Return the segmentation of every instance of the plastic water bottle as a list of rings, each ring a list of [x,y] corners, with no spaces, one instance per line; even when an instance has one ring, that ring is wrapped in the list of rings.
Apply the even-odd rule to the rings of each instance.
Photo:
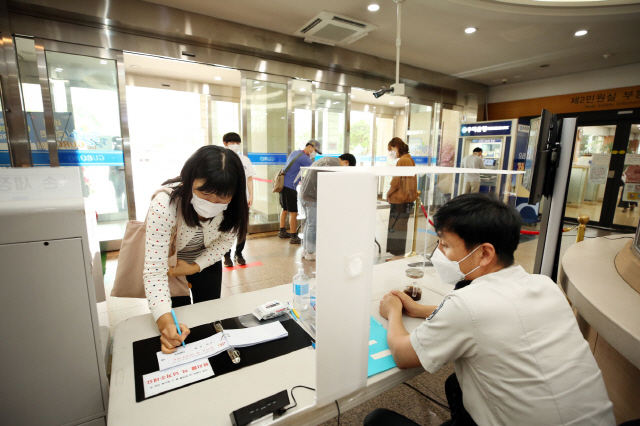
[[[308,309],[309,305],[309,277],[304,273],[304,269],[301,263],[298,270],[298,274],[293,277],[293,307],[302,317],[302,313]]]
[[[310,317],[311,325],[314,331],[316,326],[316,283],[315,272],[313,272],[314,277],[311,279],[310,286]]]

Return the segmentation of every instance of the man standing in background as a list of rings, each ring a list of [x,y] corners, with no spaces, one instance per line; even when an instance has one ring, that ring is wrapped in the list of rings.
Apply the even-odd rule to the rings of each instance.
[[[461,166],[463,168],[485,169],[484,161],[482,157],[483,150],[478,147],[473,150],[472,154],[467,156],[462,159]],[[481,182],[479,173],[464,173],[464,185],[462,194],[475,193],[479,192]]]
[[[301,244],[301,240],[297,234],[297,215],[298,214],[296,185],[300,182],[300,171],[301,167],[309,167],[313,163],[316,153],[321,153],[321,147],[319,142],[315,140],[310,140],[306,145],[304,149],[295,151],[289,155],[285,168],[287,169],[284,179],[284,186],[279,196],[281,206],[283,210],[280,217],[280,228],[278,236],[283,239],[290,238],[290,244]],[[287,215],[289,216],[290,232],[287,232],[285,227]]]
[[[246,180],[246,196],[249,208],[251,207],[253,200],[253,177],[256,173],[249,158],[242,154],[241,143],[241,137],[235,132],[225,133],[223,137],[223,143],[225,147],[233,151],[239,156],[244,168]],[[243,257],[242,252],[244,248],[246,240],[240,241],[236,241],[235,261],[239,265],[245,265],[246,261]],[[231,256],[231,250],[224,255],[224,266],[229,267],[234,266]]]

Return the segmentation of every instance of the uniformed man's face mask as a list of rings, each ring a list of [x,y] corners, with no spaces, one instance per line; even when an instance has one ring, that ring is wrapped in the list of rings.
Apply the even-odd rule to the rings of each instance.
[[[477,246],[472,252],[459,261],[452,261],[447,258],[439,248],[436,249],[431,258],[431,260],[441,281],[448,284],[454,285],[460,281],[464,280],[466,276],[472,273],[480,267],[479,265],[471,271],[463,273],[460,268],[460,263],[473,254],[481,246]]]

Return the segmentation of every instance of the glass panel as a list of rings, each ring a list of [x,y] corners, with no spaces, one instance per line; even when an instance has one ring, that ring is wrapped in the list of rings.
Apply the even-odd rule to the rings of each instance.
[[[417,165],[429,165],[429,159],[432,155],[431,141],[430,138],[433,108],[430,106],[414,104],[412,103],[410,107],[409,130],[407,131],[408,137],[408,142],[410,153]],[[430,161],[434,164],[435,157]]]
[[[343,93],[319,89],[316,89],[316,139],[321,143],[323,155],[340,155],[346,152],[344,144],[345,136],[345,123],[347,94]]]
[[[210,99],[210,105],[209,116],[211,128],[211,140],[207,143],[222,145],[222,138],[226,133],[233,132],[241,134],[240,119],[240,106],[239,102],[223,101],[212,99]]]
[[[286,162],[288,151],[287,135],[288,131],[287,119],[287,85],[247,79],[246,84],[247,149],[256,172],[254,179],[254,201],[250,213],[250,225],[269,224],[274,225],[273,230],[278,228],[280,208],[278,194],[272,192],[271,180]]]
[[[587,126],[579,127],[577,132],[565,213],[566,217],[576,218],[582,214],[588,215],[591,221],[600,221],[602,207],[610,158],[616,130],[616,125],[606,125],[604,126]]]
[[[4,109],[2,101],[2,97],[0,93],[0,167],[11,167],[11,162],[10,155],[8,147],[8,140],[5,121],[4,118]]]
[[[393,118],[379,117],[376,120],[376,150],[375,165],[386,165],[389,160],[387,147],[389,142],[395,135],[395,124]]]
[[[362,165],[371,166],[372,162],[372,145],[374,116],[372,112],[350,110],[350,146],[349,150],[356,158],[358,165]]]
[[[454,167],[457,152],[458,142],[458,137],[460,130],[460,112],[448,109],[444,109],[442,113],[442,139],[437,158],[438,165],[444,167]],[[438,207],[444,204],[453,197],[455,182],[455,175],[451,174],[436,175],[434,202],[434,206]]]
[[[15,38],[18,60],[18,65],[23,99],[28,129],[28,136],[30,144],[32,162],[33,166],[50,166],[44,117],[44,112],[41,87],[40,83],[36,58],[35,43],[33,39],[28,39],[17,37]]]
[[[124,226],[128,220],[126,190],[120,121],[120,111],[116,65],[116,61],[56,52],[46,52],[47,67],[52,97],[54,122],[60,166],[80,166],[83,176],[83,191],[98,213],[99,237],[101,241],[122,239]]]
[[[186,160],[199,148],[207,143],[206,129],[202,126],[207,121],[206,112],[201,107],[201,100],[208,96],[188,92],[132,86],[127,86],[127,102],[131,148],[132,168],[136,202],[136,215],[138,220],[143,220],[146,216],[152,194],[157,190],[164,181],[178,176]],[[233,108],[225,112],[233,117]],[[179,126],[172,126],[168,123],[180,123]],[[216,127],[216,131],[225,130]]]
[[[313,86],[311,82],[298,80],[292,80],[293,99],[292,107],[293,133],[294,148],[299,149],[303,148],[310,139],[311,141],[313,115],[312,106],[312,92]]]
[[[640,197],[640,156],[639,152],[640,136],[640,124],[631,124],[629,140],[626,149],[622,179],[619,185],[616,209],[613,224],[626,226],[637,227],[639,222],[640,214],[640,209],[638,209],[638,200]]]

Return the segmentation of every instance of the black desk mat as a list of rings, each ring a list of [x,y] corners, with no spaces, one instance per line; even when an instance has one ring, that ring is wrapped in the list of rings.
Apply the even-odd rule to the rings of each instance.
[[[241,362],[234,365],[226,351],[209,358],[208,359],[213,369],[214,376],[174,389],[152,396],[153,397],[177,390],[205,380],[214,379],[224,374],[238,370],[244,367],[260,363],[312,345],[312,340],[308,333],[296,322],[290,319],[280,322],[289,333],[286,338],[276,340],[248,347],[240,348]],[[143,376],[159,370],[156,353],[161,350],[159,335],[151,338],[133,342],[134,373],[136,402],[140,402],[146,399],[144,393]],[[185,343],[192,343],[206,338],[216,334],[212,323],[191,328],[189,336],[185,339]],[[222,320],[223,329],[236,329],[245,328],[236,317]]]

